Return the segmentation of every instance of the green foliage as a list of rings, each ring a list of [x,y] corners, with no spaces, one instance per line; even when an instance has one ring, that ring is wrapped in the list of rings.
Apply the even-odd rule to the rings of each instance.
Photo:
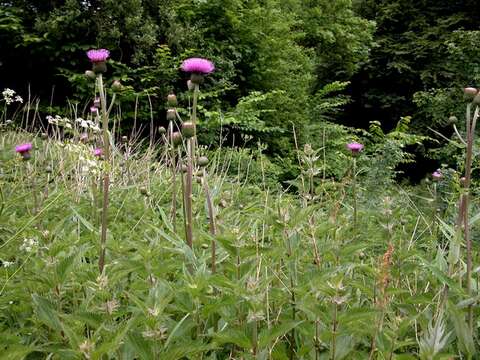
[[[357,157],[358,224],[352,221],[352,156],[345,148],[345,141],[359,138],[340,125],[321,121],[326,136],[322,147],[297,151],[303,180],[313,173],[315,186],[297,193],[292,186],[289,193],[282,191],[274,179],[282,172],[263,155],[264,148],[199,150],[210,158],[207,181],[216,211],[218,233],[213,237],[208,231],[205,193],[200,185],[194,186],[194,249],[184,244],[182,209],[178,206],[175,223],[171,218],[172,182],[168,146],[160,144],[143,152],[129,152],[119,143],[114,148],[105,273],[98,275],[99,218],[98,207],[100,167],[90,155],[94,145],[75,142],[75,136],[70,140],[42,140],[23,132],[1,132],[0,137],[1,208],[0,229],[0,348],[3,358],[68,358],[227,359],[232,356],[266,358],[329,358],[334,351],[336,359],[365,358],[370,352],[381,358],[437,358],[458,353],[475,355],[476,345],[463,318],[468,306],[478,299],[467,295],[459,284],[463,274],[462,263],[438,245],[448,240],[450,249],[463,253],[455,235],[456,201],[445,201],[441,231],[435,236],[436,211],[432,218],[432,195],[426,188],[403,189],[380,179],[379,171],[386,165],[407,160],[401,147],[423,141],[421,137],[409,134],[409,118],[404,118],[391,133],[384,133],[378,125],[372,125],[370,138],[377,138],[378,147],[369,143]],[[30,162],[22,161],[13,150],[14,145],[30,139],[35,145]],[[446,175],[444,196],[457,199],[460,191]],[[211,273],[211,240],[217,243],[217,273]],[[437,308],[446,285],[449,291],[445,308]],[[53,172],[45,172],[46,165],[53,166]],[[256,94],[249,105],[256,106]]]

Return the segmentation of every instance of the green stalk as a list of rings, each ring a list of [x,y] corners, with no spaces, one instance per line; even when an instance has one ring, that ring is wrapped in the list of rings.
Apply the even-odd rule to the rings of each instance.
[[[354,230],[356,234],[357,224],[357,194],[356,175],[356,159],[354,156],[353,161],[353,172],[352,177],[353,175],[353,181],[352,188],[353,196],[354,224]]]
[[[110,155],[110,143],[108,127],[108,115],[105,92],[102,74],[98,74],[97,79],[100,96],[102,116],[103,145],[104,157],[104,164],[103,191],[103,200],[101,224],[100,254],[99,261],[99,270],[102,275],[105,263],[106,239],[107,237],[108,215],[109,189],[110,177],[109,173]]]
[[[185,199],[186,221],[186,242],[191,249],[193,246],[193,212],[192,208],[193,186],[193,162],[195,151],[195,147],[196,135],[187,139],[187,171],[185,185]],[[194,134],[196,134],[197,99],[198,99],[199,85],[195,84],[193,96],[192,115],[191,119],[194,126]]]
[[[216,273],[216,244],[215,240],[216,230],[215,216],[215,212],[212,199],[210,193],[207,178],[207,173],[205,169],[203,171],[203,182],[207,205],[209,216],[209,226],[210,232],[212,236],[211,253],[211,259],[212,273]]]
[[[465,179],[464,186],[465,190],[464,199],[463,215],[464,231],[464,237],[466,245],[467,256],[466,263],[467,268],[466,271],[466,288],[468,296],[471,297],[472,290],[471,287],[472,261],[472,244],[470,234],[469,216],[470,200],[471,195],[470,193],[471,173],[473,150],[474,132],[479,112],[479,108],[477,105],[474,114],[472,121],[471,118],[471,104],[467,104],[467,114],[466,118],[467,124],[467,143],[465,169]],[[473,304],[468,305],[468,321],[470,332],[473,332]]]

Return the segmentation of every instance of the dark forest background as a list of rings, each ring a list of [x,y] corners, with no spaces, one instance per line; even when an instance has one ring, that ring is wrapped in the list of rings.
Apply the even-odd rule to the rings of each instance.
[[[207,57],[216,63],[217,70],[202,87],[201,126],[201,142],[217,143],[220,126],[229,144],[256,147],[259,141],[265,145],[264,152],[282,168],[280,179],[291,179],[295,173],[294,130],[299,146],[308,142],[317,149],[352,128],[366,130],[349,133],[368,137],[372,142],[401,125],[402,130],[425,138],[405,144],[415,161],[405,167],[405,173],[415,179],[451,157],[446,148],[436,141],[439,135],[451,136],[451,115],[462,118],[464,101],[461,87],[480,85],[480,8],[476,0],[387,0],[127,0],[79,1],[12,0],[0,2],[0,87],[14,89],[26,98],[39,99],[39,112],[44,115],[61,113],[74,106],[80,114],[88,108],[92,92],[91,85],[82,73],[89,68],[85,50],[100,47],[110,49],[109,80],[118,79],[126,86],[122,99],[122,121],[126,134],[130,129],[134,115],[147,129],[152,119],[155,126],[165,125],[166,95],[171,91],[177,92],[181,103],[187,104],[185,77],[178,69],[182,59],[193,56]]]

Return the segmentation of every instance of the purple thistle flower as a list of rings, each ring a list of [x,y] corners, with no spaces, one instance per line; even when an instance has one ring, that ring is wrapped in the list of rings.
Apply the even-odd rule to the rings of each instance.
[[[25,144],[21,144],[15,147],[15,151],[20,154],[28,153],[32,148],[32,144],[30,143],[23,143]]]
[[[86,52],[89,59],[92,63],[97,63],[104,62],[106,61],[110,54],[109,50],[103,49],[92,49]]]
[[[364,145],[356,142],[353,142],[346,145],[347,149],[351,151],[354,154],[358,153],[363,149]]]
[[[103,154],[103,150],[100,148],[95,148],[93,152],[94,156],[99,157],[101,157]]]
[[[91,106],[90,109],[91,112],[96,114],[98,112],[98,108],[94,106]]]
[[[208,74],[214,71],[215,69],[214,63],[206,59],[200,58],[190,58],[185,60],[184,60],[181,66],[181,69],[186,72],[204,74]]]
[[[432,173],[432,176],[434,180],[440,180],[443,176],[443,175],[440,169],[437,169],[436,171]]]

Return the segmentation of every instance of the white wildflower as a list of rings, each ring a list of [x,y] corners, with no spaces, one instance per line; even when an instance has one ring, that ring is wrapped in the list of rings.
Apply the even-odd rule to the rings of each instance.
[[[34,251],[38,246],[38,242],[36,239],[30,238],[25,238],[22,245],[20,246],[20,250],[28,253]]]
[[[6,261],[2,261],[2,266],[5,268],[7,268],[13,265],[14,263],[15,262]]]

